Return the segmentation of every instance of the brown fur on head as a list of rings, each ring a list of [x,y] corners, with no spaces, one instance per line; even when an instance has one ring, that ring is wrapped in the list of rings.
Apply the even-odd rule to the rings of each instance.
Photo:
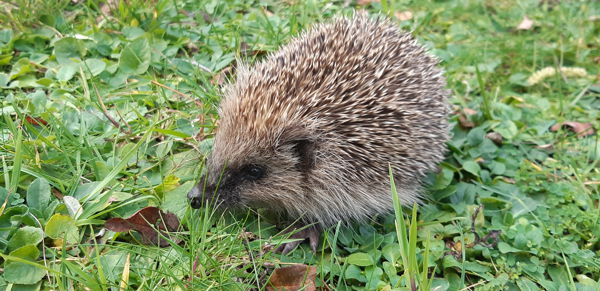
[[[435,59],[428,54],[409,34],[399,31],[396,26],[383,19],[371,19],[363,13],[351,18],[340,18],[328,24],[317,25],[251,68],[243,67],[237,71],[237,81],[227,87],[219,112],[220,119],[212,153],[207,162],[207,189],[212,190],[218,186],[218,198],[226,205],[245,205],[268,208],[285,213],[291,218],[328,225],[341,221],[361,220],[392,209],[387,166],[392,164],[400,198],[404,204],[419,200],[420,179],[429,171],[434,170],[443,157],[448,136],[448,91],[444,89],[445,81]],[[201,183],[189,195],[193,202],[203,192]]]

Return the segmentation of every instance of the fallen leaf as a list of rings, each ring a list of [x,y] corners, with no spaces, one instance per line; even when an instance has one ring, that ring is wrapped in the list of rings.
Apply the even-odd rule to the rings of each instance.
[[[357,4],[362,6],[367,5],[373,2],[380,2],[380,0],[357,0],[356,2]]]
[[[519,24],[516,29],[519,30],[529,30],[531,29],[533,25],[533,21],[530,19],[525,15],[522,20]]]
[[[60,200],[62,200],[64,196],[64,194],[63,194],[58,190],[54,188],[52,188],[52,192],[54,196]]]
[[[251,232],[244,231],[239,234],[239,238],[240,238],[246,241],[253,241],[257,239],[258,238],[257,235]]]
[[[470,129],[475,127],[475,124],[466,117],[466,115],[462,113],[460,113],[458,117],[459,124],[462,128],[466,129]]]
[[[194,54],[198,52],[199,50],[198,46],[194,43],[192,42],[190,42],[186,44],[185,47],[190,54]]]
[[[176,215],[170,212],[165,213],[157,207],[145,207],[134,214],[130,217],[125,219],[121,218],[112,218],[106,221],[105,228],[117,232],[125,232],[134,230],[141,234],[143,244],[154,245],[158,245],[161,247],[166,247],[170,245],[168,241],[161,237],[160,235],[168,237],[168,232],[172,232],[177,230],[179,226],[179,221]],[[171,237],[172,240],[179,242],[178,239]]]
[[[474,115],[478,112],[475,110],[471,109],[467,107],[466,107],[461,110],[467,115]]]
[[[313,291],[316,290],[315,280],[316,278],[316,266],[309,266],[301,264],[297,264],[292,266],[276,269],[274,270],[267,284],[266,290],[284,290],[288,291],[297,290]]]
[[[474,115],[478,112],[474,110],[466,107],[464,108],[459,108],[457,106],[454,110],[454,114],[458,115],[458,118],[459,124],[462,128],[466,129],[470,129],[475,127],[475,123],[470,120],[469,120],[468,116],[473,115]]]
[[[274,15],[272,11],[271,11],[265,7],[263,7],[262,10],[265,14],[268,17],[272,17]]]
[[[505,177],[502,177],[502,180],[507,183],[511,184],[515,184],[517,182],[514,179]]]
[[[405,21],[410,20],[413,18],[413,14],[411,11],[407,10],[405,11],[400,11],[395,13],[394,16],[400,21]]]
[[[487,134],[486,133],[486,138],[490,139],[493,142],[498,145],[501,145],[503,141],[503,136],[496,132],[491,132]]]
[[[101,15],[96,18],[96,21],[99,22],[104,18],[108,16],[112,16],[113,12],[117,10],[118,4],[118,0],[106,0],[108,1],[103,1],[99,6],[101,14]]]
[[[536,149],[547,150],[552,150],[553,148],[553,144],[545,144],[541,145],[535,146]]]
[[[558,123],[554,125],[550,128],[550,130],[555,132],[562,128],[566,128],[577,134],[578,137],[583,137],[592,135],[596,132],[595,131],[591,123],[587,123],[573,122],[568,121],[566,122]]]
[[[26,116],[26,121],[31,124],[37,126],[42,125],[46,125],[49,123],[42,118],[38,117],[36,117]]]

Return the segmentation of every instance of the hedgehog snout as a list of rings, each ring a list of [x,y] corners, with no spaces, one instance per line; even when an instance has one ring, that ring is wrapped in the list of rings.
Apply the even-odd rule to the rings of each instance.
[[[190,191],[187,195],[188,199],[190,200],[190,204],[192,208],[196,209],[200,208],[202,204],[203,192],[201,188],[201,184],[196,184]]]
[[[236,205],[240,202],[240,185],[238,179],[232,179],[229,174],[224,176],[216,185],[209,183],[205,177],[201,178],[199,182],[189,191],[187,196],[192,207],[193,208],[197,209],[203,206],[205,202],[214,203],[219,207],[228,207]]]
[[[206,180],[202,178],[199,183],[194,186],[187,194],[188,199],[192,208],[197,209],[201,207],[205,201],[211,202],[215,195],[220,194],[217,192],[222,192],[216,187],[203,182],[201,182]]]

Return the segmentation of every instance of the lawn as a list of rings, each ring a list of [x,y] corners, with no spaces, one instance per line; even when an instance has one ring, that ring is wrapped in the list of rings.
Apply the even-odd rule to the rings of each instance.
[[[306,290],[409,290],[433,288],[441,290],[600,290],[600,141],[595,130],[600,129],[600,3],[595,1],[491,1],[487,0],[401,1],[258,1],[128,0],[82,1],[0,0],[0,275],[0,290],[147,290],[262,289],[297,284],[283,274],[299,280]],[[338,15],[349,15],[357,8],[389,15],[404,30],[409,30],[441,60],[451,92],[453,136],[445,162],[427,180],[427,198],[413,213],[411,206],[365,224],[333,227],[325,232],[316,254],[305,244],[285,256],[272,252],[286,238],[262,210],[223,213],[207,207],[195,211],[188,206],[186,195],[202,171],[203,156],[210,152],[222,86],[234,78],[237,64],[261,59],[309,26]],[[129,222],[121,220],[137,213]]]

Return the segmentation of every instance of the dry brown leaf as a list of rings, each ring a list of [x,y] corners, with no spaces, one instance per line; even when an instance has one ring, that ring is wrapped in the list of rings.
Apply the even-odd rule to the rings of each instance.
[[[525,15],[519,24],[516,28],[518,30],[530,30],[533,26],[534,22]]]
[[[507,183],[511,184],[515,184],[517,182],[514,179],[505,177],[502,177],[502,180]]]
[[[197,53],[199,50],[198,46],[194,43],[192,42],[188,42],[185,46],[186,49],[188,53],[193,54]]]
[[[141,234],[143,244],[158,245],[162,247],[170,246],[169,242],[161,237],[158,232],[163,236],[168,236],[168,232],[176,231],[179,227],[179,221],[176,215],[170,212],[165,213],[157,207],[145,207],[134,214],[130,217],[125,219],[121,218],[111,218],[105,222],[105,228],[117,232],[124,232],[134,230]],[[173,240],[178,241],[177,239],[173,238]]]
[[[268,9],[264,7],[263,6],[262,10],[265,14],[268,17],[272,17],[274,15],[273,12]]]
[[[401,11],[397,12],[394,14],[396,18],[400,21],[405,21],[410,20],[413,18],[413,14],[411,11],[407,10],[405,11]]]
[[[500,145],[501,145],[503,141],[503,136],[496,132],[491,132],[487,134],[486,133],[486,138],[487,138],[494,142],[495,144]]]
[[[459,124],[462,128],[466,129],[470,129],[475,127],[475,124],[466,117],[465,114],[461,113],[460,113],[458,117]]]
[[[535,146],[536,149],[547,150],[552,150],[553,148],[553,144],[545,144],[541,145]]]
[[[101,14],[101,15],[96,18],[97,23],[98,22],[102,21],[102,19],[108,16],[112,16],[112,12],[116,10],[118,7],[118,0],[109,0],[102,2],[99,6]]]
[[[309,266],[301,264],[297,264],[292,266],[276,269],[273,272],[273,273],[269,279],[266,289],[270,291],[279,290],[291,291],[300,290],[312,291],[316,290],[315,280],[316,278],[316,266]]]
[[[461,110],[467,115],[474,115],[478,112],[475,110],[471,109],[467,107],[466,107]]]
[[[60,200],[62,200],[64,196],[65,195],[61,193],[58,189],[52,188],[51,190],[54,196]]]
[[[554,125],[550,128],[550,130],[555,132],[562,128],[566,128],[573,132],[577,134],[578,137],[583,137],[592,135],[596,132],[595,131],[591,123],[587,123],[573,122],[568,121],[566,122],[558,123]]]
[[[36,126],[43,125],[47,125],[48,123],[47,121],[40,117],[36,117],[26,116],[26,121],[31,124]]]
[[[473,115],[474,115],[478,112],[474,110],[466,107],[464,108],[458,108],[454,109],[454,114],[457,114],[458,116],[459,125],[463,128],[466,129],[470,129],[475,127],[475,123],[470,120],[469,120],[468,116]]]
[[[251,232],[244,231],[239,234],[239,238],[240,238],[246,241],[253,241],[257,239],[258,237],[257,235]]]
[[[376,2],[380,2],[380,0],[357,0],[356,2],[357,4],[362,6],[369,5],[371,3]]]

